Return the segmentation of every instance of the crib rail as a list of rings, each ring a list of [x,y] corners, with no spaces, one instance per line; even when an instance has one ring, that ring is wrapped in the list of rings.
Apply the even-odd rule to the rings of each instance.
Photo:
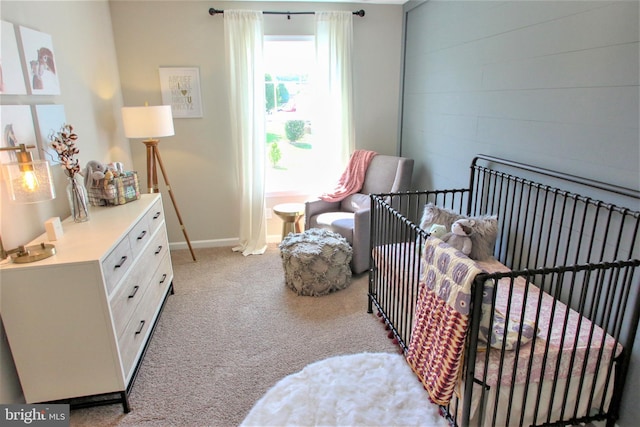
[[[531,415],[535,425],[567,425],[605,419],[612,426],[619,413],[621,396],[640,315],[640,193],[576,177],[486,156],[479,156],[472,162],[469,189],[371,195],[371,251],[368,310],[372,313],[374,307],[403,351],[408,350],[419,287],[421,250],[429,233],[419,226],[424,205],[430,203],[472,216],[490,214],[498,216],[499,228],[494,257],[513,271],[478,276],[474,282],[469,342],[465,358],[463,396],[454,398],[444,411],[453,425],[529,425]],[[591,349],[592,343],[604,338],[593,331],[603,330],[613,340],[616,353],[611,357],[603,357],[602,344],[592,353],[599,377],[592,381],[585,374],[544,385],[536,375],[556,374],[562,370],[586,370],[580,358],[573,360],[549,360],[551,352],[540,343],[536,344],[544,359],[542,373],[533,365],[524,367],[526,380],[517,391],[492,380],[499,368],[498,378],[517,374],[510,367],[520,351],[533,351],[532,346],[518,347],[513,353],[477,342],[482,310],[478,307],[489,287],[503,286],[505,280],[511,287],[524,282],[526,287],[537,287],[551,299],[551,311],[562,307],[593,325],[584,338]],[[510,299],[503,309],[514,310],[516,319],[530,314],[515,310]],[[505,407],[511,408],[526,407],[528,412],[526,424],[524,412],[504,411]],[[579,354],[578,348],[569,348],[568,354]],[[494,371],[487,372],[490,356]],[[563,337],[566,331],[554,331]]]
[[[640,212],[582,195],[543,184],[496,169],[495,165],[504,160],[487,157],[477,157],[472,164],[470,185],[472,198],[468,206],[468,215],[493,214],[498,216],[500,228],[495,254],[496,258],[513,269],[536,268],[546,266],[558,266],[640,258],[640,241],[637,236],[640,225]],[[638,192],[550,171],[543,170],[547,176],[552,173],[554,177],[568,177],[570,181],[579,184],[592,192],[600,190],[613,191],[630,197]],[[541,169],[527,166],[525,170],[536,172]],[[513,166],[514,162],[507,162],[506,166]]]
[[[414,192],[371,195],[371,248],[375,254],[370,259],[369,291],[368,300],[368,312],[372,314],[374,305],[400,347],[405,351],[408,345],[417,295],[417,284],[419,280],[420,250],[429,234],[417,226],[425,204],[429,202],[459,211],[464,209],[468,200],[468,189]],[[389,260],[390,268],[398,274],[390,275],[379,267],[376,258]],[[397,256],[397,248],[401,248],[407,252],[402,256]]]
[[[447,409],[449,420],[458,425],[560,425],[585,423],[600,420],[614,421],[618,417],[621,397],[637,327],[640,308],[640,260],[615,262],[478,275],[474,284],[474,305],[490,296],[489,323],[493,324],[496,306],[515,319],[529,318],[540,331],[538,338],[529,345],[520,345],[521,330],[514,350],[506,351],[504,343],[493,348],[478,339],[482,310],[475,310],[469,331],[469,344],[465,361],[464,399],[455,397]],[[500,304],[496,300],[497,293],[489,291],[497,288],[499,283],[509,288],[509,298]],[[579,303],[569,310],[560,297],[565,294],[575,295]],[[544,297],[526,302],[527,295],[531,299],[532,290],[539,290]],[[542,324],[539,312],[546,312],[553,321],[549,324]],[[517,285],[523,287],[524,302],[518,301]],[[472,402],[484,402],[473,413]],[[515,388],[506,385],[519,384]]]

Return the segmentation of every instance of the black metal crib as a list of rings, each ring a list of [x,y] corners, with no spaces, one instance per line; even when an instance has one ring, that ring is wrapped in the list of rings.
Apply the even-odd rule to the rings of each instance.
[[[456,392],[448,404],[440,407],[443,414],[453,425],[570,425],[605,419],[610,426],[617,419],[640,313],[640,223],[640,192],[480,154],[472,160],[469,188],[460,189],[371,195],[371,256],[369,278],[369,313],[375,308],[404,353],[408,351],[420,285],[422,249],[429,233],[418,225],[427,202],[468,216],[497,215],[499,228],[493,257],[509,269],[478,274],[473,283],[469,319],[461,377]],[[540,332],[535,340],[509,350],[492,347],[478,338],[482,313],[480,301],[486,300],[488,287],[504,291],[489,293],[492,306],[491,323],[497,307],[516,318],[531,317]]]

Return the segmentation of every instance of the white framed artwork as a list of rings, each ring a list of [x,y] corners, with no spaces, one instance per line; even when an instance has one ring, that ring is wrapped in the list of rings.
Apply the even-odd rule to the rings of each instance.
[[[58,155],[50,145],[51,136],[56,134],[66,122],[65,110],[63,105],[53,105],[35,105],[35,113],[37,125],[37,134],[39,142],[39,151],[42,153],[41,158],[48,161],[51,164],[58,164]]]
[[[30,105],[2,105],[0,108],[0,124],[2,131],[2,139],[0,145],[3,147],[16,147],[21,144],[37,146],[31,109]],[[3,163],[15,162],[16,158],[15,153],[10,151],[4,151],[0,153],[0,161]],[[34,159],[39,159],[39,153],[31,149]]]
[[[171,105],[172,111],[173,118],[199,118],[203,117],[200,86],[199,71],[198,67],[160,67],[159,72],[163,105]]]
[[[21,26],[19,27],[24,57],[24,65],[28,77],[30,93],[36,95],[57,95],[61,94],[52,40],[52,37],[48,34]]]
[[[23,95],[27,94],[24,76],[22,69],[14,25],[6,21],[0,21],[0,39],[1,43],[0,54],[0,94],[19,95]]]

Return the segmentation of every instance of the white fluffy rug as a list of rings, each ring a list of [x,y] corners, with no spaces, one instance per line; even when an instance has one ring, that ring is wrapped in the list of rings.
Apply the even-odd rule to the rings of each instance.
[[[449,426],[439,414],[437,405],[430,403],[426,392],[402,355],[385,353],[361,353],[329,358],[309,365],[301,371],[283,378],[257,402],[243,422],[242,426],[428,426]]]

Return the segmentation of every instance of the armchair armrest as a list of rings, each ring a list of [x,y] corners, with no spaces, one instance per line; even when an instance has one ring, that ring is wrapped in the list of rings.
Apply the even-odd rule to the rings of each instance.
[[[353,242],[353,246],[352,269],[355,274],[359,274],[369,269],[370,239],[370,208],[366,208],[355,212],[354,219]]]
[[[354,215],[354,235],[364,236],[368,239],[370,235],[370,208],[365,208],[357,211]]]
[[[330,202],[324,201],[320,199],[305,202],[305,223],[308,224],[311,217],[322,213],[336,211],[340,211],[340,202]]]

